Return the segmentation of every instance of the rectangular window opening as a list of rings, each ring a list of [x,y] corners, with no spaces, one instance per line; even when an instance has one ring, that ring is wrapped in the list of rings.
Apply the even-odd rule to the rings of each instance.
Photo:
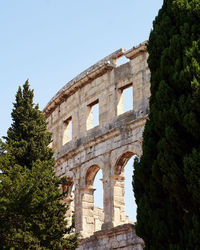
[[[129,59],[128,59],[124,56],[120,57],[116,60],[117,67],[118,66],[120,66],[130,61]]]
[[[72,119],[71,117],[69,118],[63,122],[63,145],[72,140]]]
[[[117,108],[117,114],[119,115],[124,113],[133,109],[133,88],[132,84],[130,85],[129,85],[119,89],[120,93],[119,100]]]
[[[99,103],[97,99],[96,101],[88,105],[88,111],[87,126],[87,130],[91,129],[99,125]]]

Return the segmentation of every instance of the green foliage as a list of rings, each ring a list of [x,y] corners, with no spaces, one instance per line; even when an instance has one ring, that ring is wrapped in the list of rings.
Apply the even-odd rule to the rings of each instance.
[[[200,0],[164,0],[163,5],[153,24],[153,29],[150,35],[148,46],[149,57],[148,62],[151,73],[151,87],[150,110],[149,119],[146,124],[144,132],[143,151],[143,155],[140,162],[136,162],[133,185],[138,207],[137,225],[136,230],[138,235],[144,239],[146,244],[146,249],[169,249],[173,250],[184,249],[199,249],[200,243],[199,237],[200,229],[200,197],[199,193],[200,187],[200,72]]]
[[[51,134],[48,132],[46,132],[46,124],[43,115],[41,111],[39,111],[38,105],[33,105],[33,90],[30,90],[28,82],[26,82],[23,87],[22,91],[20,86],[16,96],[16,102],[13,104],[14,108],[11,114],[13,122],[7,133],[6,141],[9,147],[9,151],[11,154],[14,162],[22,166],[26,166],[27,168],[31,169],[33,164],[39,159],[42,161],[48,160],[52,160],[53,152],[47,145],[51,142]]]
[[[16,100],[12,114],[13,123],[9,129],[5,142],[0,141],[0,175],[0,243],[1,249],[75,249],[77,246],[77,235],[73,234],[69,235],[71,228],[67,228],[67,223],[65,216],[67,209],[66,205],[62,203],[63,195],[60,189],[62,182],[55,174],[54,169],[55,162],[53,156],[53,151],[48,146],[51,141],[51,134],[46,131],[46,124],[45,119],[41,111],[39,111],[38,106],[33,104],[33,91],[29,89],[29,85],[27,81],[23,86],[23,90],[19,89],[16,95]]]

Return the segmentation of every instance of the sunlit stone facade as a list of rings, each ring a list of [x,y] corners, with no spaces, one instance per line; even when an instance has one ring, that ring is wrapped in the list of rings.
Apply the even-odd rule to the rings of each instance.
[[[144,43],[127,51],[120,49],[103,59],[76,77],[68,83],[53,97],[44,110],[48,124],[48,130],[53,133],[53,139],[52,146],[55,151],[56,163],[55,169],[58,176],[65,176],[69,177],[68,190],[68,194],[65,200],[69,205],[70,209],[67,216],[70,217],[73,212],[75,213],[75,224],[76,230],[82,237],[80,249],[142,249],[144,242],[134,234],[134,226],[130,224],[128,218],[125,214],[124,189],[124,167],[129,159],[134,155],[141,156],[142,150],[142,136],[149,109],[150,83],[150,74],[147,63],[147,55],[145,43]],[[103,175],[103,192],[104,208],[103,209],[94,206],[94,191],[93,184],[95,175],[101,168]],[[124,90],[131,86],[133,99],[132,102],[133,109],[127,112],[123,112]],[[95,104],[98,104],[99,112],[99,122],[98,126],[92,127],[94,117],[92,111]],[[128,59],[127,63],[118,66],[117,61],[120,57],[124,57]],[[72,186],[74,186],[74,190],[72,193]]]

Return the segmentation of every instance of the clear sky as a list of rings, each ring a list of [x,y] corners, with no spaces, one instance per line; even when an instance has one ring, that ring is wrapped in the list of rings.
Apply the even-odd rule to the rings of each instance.
[[[50,99],[61,87],[78,74],[96,62],[119,48],[129,49],[148,39],[149,33],[152,27],[152,23],[162,4],[162,0],[87,0],[5,0],[0,1],[0,137],[7,134],[6,132],[11,122],[10,113],[12,109],[12,105],[18,86],[23,84],[27,78],[35,92],[35,102],[39,104],[42,110]]]

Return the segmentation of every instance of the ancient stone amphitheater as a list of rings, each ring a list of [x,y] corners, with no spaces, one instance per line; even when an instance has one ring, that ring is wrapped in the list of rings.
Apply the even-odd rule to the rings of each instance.
[[[150,89],[150,74],[147,63],[147,55],[145,43],[140,44],[140,45],[129,50],[120,49],[103,59],[80,74],[64,86],[50,101],[44,110],[48,124],[48,130],[53,133],[53,139],[52,146],[55,151],[56,163],[55,169],[58,176],[65,176],[69,177],[68,183],[62,187],[64,190],[68,187],[68,195],[66,195],[65,202],[69,205],[68,220],[75,212],[75,230],[80,233],[82,239],[79,250],[88,249],[96,249],[100,250],[113,249],[141,249],[145,246],[143,240],[136,236],[134,229],[134,224],[129,223],[128,218],[125,214],[124,189],[124,167],[129,159],[134,155],[141,156],[142,150],[141,144],[143,131],[146,120],[148,116]],[[101,168],[103,175],[102,181],[103,185],[103,209],[94,206],[94,189],[93,184],[95,176]],[[132,110],[124,112],[123,108],[125,90],[129,88],[132,92]],[[98,121],[94,126],[94,107],[99,109]],[[119,66],[117,64],[117,60],[123,56],[129,61]]]

